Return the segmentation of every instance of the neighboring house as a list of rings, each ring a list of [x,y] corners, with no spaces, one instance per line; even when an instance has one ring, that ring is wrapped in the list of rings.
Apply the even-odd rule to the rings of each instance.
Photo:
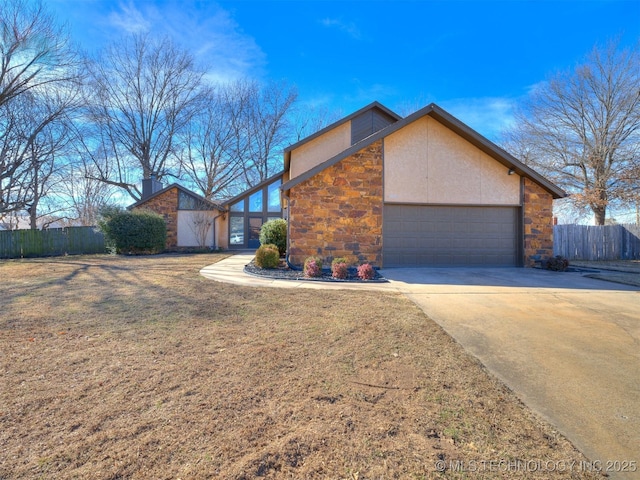
[[[27,216],[9,215],[9,216],[2,218],[0,222],[0,231],[7,230],[23,230],[31,228],[31,219]],[[48,216],[38,218],[36,227],[40,230],[52,228],[63,228],[71,226],[82,226],[75,224],[76,222],[65,219],[61,219]]]
[[[380,267],[481,265],[492,266],[530,266],[553,255],[552,200],[566,195],[561,189],[433,103],[404,119],[375,102],[286,149],[283,191],[289,220],[288,253],[290,262],[300,266],[309,255],[320,255],[327,262],[336,257],[346,257],[353,263],[369,262]]]
[[[153,178],[143,180],[142,199],[127,208],[132,209],[147,209],[158,213],[164,217],[167,227],[166,249],[171,250],[182,248],[220,248],[217,238],[216,225],[219,218],[225,216],[225,209],[219,205],[202,197],[180,185],[174,184],[164,188],[162,184]]]

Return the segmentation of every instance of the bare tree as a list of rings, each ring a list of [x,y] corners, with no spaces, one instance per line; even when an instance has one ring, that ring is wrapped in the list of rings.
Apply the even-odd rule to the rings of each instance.
[[[81,62],[76,52],[70,44],[68,35],[63,28],[57,26],[55,20],[44,8],[41,1],[15,0],[3,0],[0,5],[0,106],[33,89],[42,87],[53,88],[78,78],[78,67]]]
[[[94,139],[86,144],[86,151],[94,160],[98,170],[100,180],[123,189],[135,200],[140,199],[140,193],[132,176],[138,173],[143,179],[155,175],[159,180],[168,173],[169,163],[178,149],[176,142],[178,135],[190,121],[200,93],[203,72],[197,69],[192,56],[176,46],[167,38],[157,42],[146,36],[131,36],[120,43],[111,45],[100,58],[92,64],[90,71],[91,81],[87,97],[89,119],[96,127]]]
[[[638,191],[638,171],[640,160],[640,48],[619,49],[617,43],[613,42],[603,48],[596,47],[575,70],[554,76],[532,92],[528,101],[518,113],[516,127],[507,134],[507,148],[522,156],[523,161],[533,166],[568,191],[576,204],[588,206],[594,215],[596,224],[604,226],[608,206],[613,203],[629,201]]]
[[[212,237],[212,232],[214,221],[214,216],[212,211],[208,206],[201,204],[196,206],[196,210],[188,211],[189,216],[189,228],[193,234],[199,248],[204,248],[212,245],[208,242]]]
[[[288,115],[297,98],[297,90],[284,83],[271,82],[261,88],[255,83],[252,93],[252,100],[249,108],[246,131],[249,149],[245,159],[243,172],[247,184],[251,186],[257,184],[283,168],[281,164],[282,158],[282,152],[286,146],[287,140],[291,138],[291,125]]]
[[[227,196],[263,181],[281,168],[282,151],[291,138],[293,127],[290,117],[297,94],[294,89],[282,83],[273,83],[263,86],[253,81],[242,80],[233,83],[217,86],[204,98],[183,137],[184,149],[181,153],[181,168],[185,176],[198,186],[206,198],[213,198],[222,194]]]
[[[42,201],[47,195],[51,186],[51,180],[56,170],[62,167],[64,157],[73,138],[71,126],[71,115],[79,107],[77,89],[74,92],[73,85],[66,85],[65,88],[30,89],[1,106],[2,114],[0,118],[0,213],[25,211],[29,214],[31,228],[35,229],[38,218],[44,214],[38,211]]]
[[[332,123],[340,119],[345,116],[339,111],[330,112],[326,107],[320,107],[316,108],[299,105],[293,109],[292,122],[295,133],[293,142],[297,142],[319,131]]]
[[[55,185],[55,193],[62,203],[65,214],[65,218],[77,225],[88,226],[96,226],[100,211],[106,206],[113,204],[114,200],[116,187],[95,179],[97,174],[95,165],[82,159],[75,159],[68,162],[63,170],[59,170],[56,174],[58,180]]]
[[[243,132],[250,91],[245,82],[236,82],[210,89],[202,98],[202,102],[185,131],[183,140],[184,148],[181,154],[181,168],[188,179],[193,182],[207,199],[212,199],[218,196],[230,196],[229,190],[243,173],[242,162],[248,146]]]
[[[27,210],[34,229],[40,202],[46,195],[50,177],[59,164],[59,154],[69,140],[68,120],[72,112],[77,106],[77,90],[81,77],[80,68],[82,61],[70,44],[68,35],[63,28],[57,26],[53,18],[38,1],[6,0],[0,4],[0,217],[10,214],[18,215],[20,211]]]

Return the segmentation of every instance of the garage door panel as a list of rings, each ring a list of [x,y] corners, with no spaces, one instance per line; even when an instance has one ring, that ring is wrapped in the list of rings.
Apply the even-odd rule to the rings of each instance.
[[[385,205],[383,225],[383,246],[384,266],[481,266],[513,266],[518,264],[517,253],[517,243],[518,207],[435,206],[401,205]]]

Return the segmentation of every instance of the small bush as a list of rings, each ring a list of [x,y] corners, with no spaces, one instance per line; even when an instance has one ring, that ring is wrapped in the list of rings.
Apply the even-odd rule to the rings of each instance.
[[[376,277],[376,273],[372,265],[368,263],[367,263],[360,265],[357,270],[357,274],[360,279],[365,280],[371,280],[375,278]]]
[[[304,263],[304,269],[303,269],[305,277],[313,278],[322,276],[322,259],[316,256],[312,256],[307,258]]]
[[[259,247],[256,253],[255,259],[255,263],[259,268],[272,269],[277,268],[279,264],[280,254],[277,246],[272,244],[264,244]]]
[[[341,257],[337,258],[334,258],[331,265],[332,273],[332,278],[342,279],[346,279],[348,276],[348,267],[346,259]]]
[[[262,225],[259,238],[261,245],[271,244],[277,246],[280,256],[284,255],[286,253],[287,231],[287,222],[283,219],[275,219],[268,221]]]
[[[566,271],[569,266],[569,260],[564,257],[558,255],[558,256],[550,258],[546,263],[546,269],[556,271]]]
[[[99,228],[105,235],[107,244],[113,247],[116,253],[125,254],[153,254],[162,252],[165,248],[167,232],[164,218],[155,212],[144,210],[137,210],[129,211],[118,209],[111,209],[102,213],[102,218],[99,222]]]

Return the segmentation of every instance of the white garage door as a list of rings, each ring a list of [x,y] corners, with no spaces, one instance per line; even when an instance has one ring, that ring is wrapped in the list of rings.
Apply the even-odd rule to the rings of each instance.
[[[450,206],[395,205],[385,205],[383,221],[383,267],[429,266],[518,266],[518,207]]]

